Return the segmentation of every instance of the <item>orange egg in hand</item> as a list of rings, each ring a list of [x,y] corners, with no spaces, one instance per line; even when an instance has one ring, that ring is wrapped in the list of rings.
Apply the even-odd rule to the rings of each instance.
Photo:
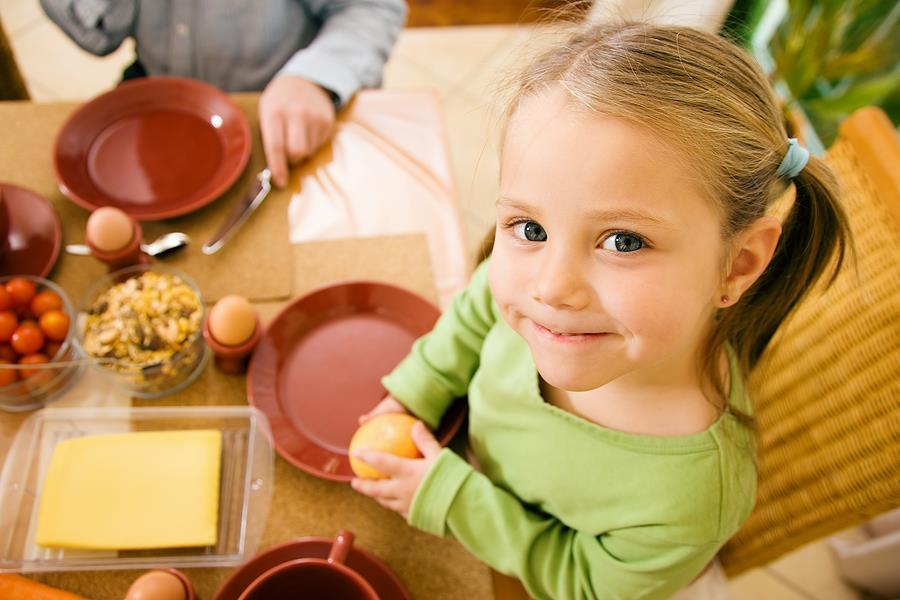
[[[352,438],[349,446],[350,464],[353,471],[358,477],[365,479],[384,479],[388,476],[373,468],[354,456],[355,451],[366,449],[389,453],[406,458],[417,458],[422,456],[412,439],[411,430],[417,419],[407,414],[399,413],[387,413],[376,416],[362,424]]]

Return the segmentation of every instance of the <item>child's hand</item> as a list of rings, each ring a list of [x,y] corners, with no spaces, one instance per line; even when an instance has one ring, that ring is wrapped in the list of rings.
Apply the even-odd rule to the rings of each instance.
[[[358,422],[361,425],[372,418],[381,414],[394,413],[402,413],[409,414],[406,408],[398,401],[390,395],[388,395],[368,413],[364,414],[359,417]]]
[[[369,480],[354,478],[351,482],[351,488],[372,498],[381,505],[400,514],[406,519],[409,507],[421,481],[441,451],[441,446],[421,420],[412,427],[412,439],[424,457],[415,459],[402,458],[391,454],[364,449],[356,452],[357,457],[375,469],[387,475],[389,479]]]

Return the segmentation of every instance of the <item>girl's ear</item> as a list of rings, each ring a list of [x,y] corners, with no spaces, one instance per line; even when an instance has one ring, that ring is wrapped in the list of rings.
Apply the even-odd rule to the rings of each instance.
[[[762,275],[772,258],[782,232],[781,220],[771,216],[765,216],[758,219],[738,235],[733,246],[729,270],[717,297],[713,299],[714,305],[722,307],[734,304],[741,296]]]

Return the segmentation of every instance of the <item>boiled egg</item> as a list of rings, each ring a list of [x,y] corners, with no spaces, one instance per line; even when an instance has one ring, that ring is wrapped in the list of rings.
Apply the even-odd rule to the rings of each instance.
[[[247,299],[237,295],[229,295],[222,298],[214,305],[209,314],[209,332],[216,341],[227,346],[236,346],[244,343],[254,334],[256,323],[256,312]]]
[[[113,207],[102,207],[93,211],[87,220],[86,231],[86,238],[98,249],[105,252],[112,252],[124,248],[131,242],[134,233],[132,220],[123,210]]]
[[[154,570],[146,573],[137,578],[132,584],[127,593],[124,600],[185,600],[186,596],[185,587],[181,580],[176,576],[168,571]]]

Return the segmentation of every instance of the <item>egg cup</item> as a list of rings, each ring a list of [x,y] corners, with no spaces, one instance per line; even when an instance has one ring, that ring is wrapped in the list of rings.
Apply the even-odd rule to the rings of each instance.
[[[262,336],[262,326],[258,315],[256,315],[254,330],[251,336],[244,342],[238,345],[228,345],[222,344],[215,339],[210,329],[208,316],[203,323],[202,332],[205,342],[214,353],[216,366],[223,372],[229,374],[242,374],[246,372],[250,356]]]
[[[149,265],[152,261],[151,257],[141,250],[143,239],[142,229],[139,222],[132,219],[132,237],[130,242],[122,248],[112,251],[105,251],[98,248],[94,245],[89,237],[86,239],[86,243],[94,257],[108,265],[109,272],[111,272],[137,265]]]

